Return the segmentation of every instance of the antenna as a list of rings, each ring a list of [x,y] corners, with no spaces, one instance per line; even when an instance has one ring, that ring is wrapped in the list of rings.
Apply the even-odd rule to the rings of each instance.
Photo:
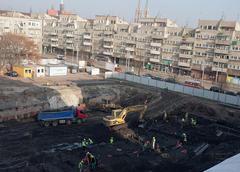
[[[224,20],[225,18],[225,13],[226,12],[222,11],[221,20]]]
[[[156,17],[156,18],[160,17],[160,11],[158,11]]]
[[[239,21],[240,17],[240,14],[238,12],[237,15],[237,19],[235,20]]]

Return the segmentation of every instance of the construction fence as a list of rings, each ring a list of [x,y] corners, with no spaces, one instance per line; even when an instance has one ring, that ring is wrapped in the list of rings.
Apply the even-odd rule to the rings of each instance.
[[[106,72],[105,75],[105,79],[111,78],[124,80],[144,85],[163,89],[167,89],[171,91],[187,94],[193,96],[199,97],[215,101],[222,103],[231,105],[238,106],[240,107],[240,96],[234,96],[221,93],[214,92],[204,89],[200,89],[189,87],[183,85],[170,83],[164,81],[160,81],[152,79],[147,77],[134,75],[124,74],[126,73],[110,72]]]

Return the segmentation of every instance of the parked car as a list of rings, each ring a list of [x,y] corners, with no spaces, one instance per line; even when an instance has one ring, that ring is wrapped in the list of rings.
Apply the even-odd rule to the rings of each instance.
[[[164,81],[164,79],[157,76],[153,76],[155,77],[152,77],[152,79],[159,81]]]
[[[57,55],[57,59],[60,60],[64,60],[65,56],[63,55]]]
[[[11,71],[4,74],[7,76],[12,77],[18,77],[18,75],[16,71]]]
[[[173,78],[168,78],[164,80],[167,82],[172,83],[177,83],[175,79]]]
[[[225,94],[232,95],[232,96],[236,96],[236,93],[235,93],[231,91],[225,91]]]
[[[146,75],[143,75],[141,76],[151,79],[154,77],[150,74],[144,74]]]
[[[201,86],[201,82],[199,81],[191,80],[187,80],[189,81],[185,81],[184,86],[188,86],[189,87],[202,89],[204,87]]]
[[[125,72],[124,74],[132,75],[136,75],[132,72]]]
[[[239,96],[240,96],[240,92],[237,92],[236,95]]]
[[[224,93],[224,90],[221,88],[216,86],[212,86],[210,89],[210,91],[221,93]]]

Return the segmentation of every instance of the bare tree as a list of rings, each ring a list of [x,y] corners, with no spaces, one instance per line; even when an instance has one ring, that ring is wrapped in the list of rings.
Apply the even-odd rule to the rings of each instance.
[[[34,61],[35,63],[39,58],[40,56],[38,48],[36,44],[30,39],[24,36],[10,33],[7,33],[0,36],[0,71],[2,71],[4,67],[9,64],[12,67],[14,65],[20,64],[21,60],[25,59]]]

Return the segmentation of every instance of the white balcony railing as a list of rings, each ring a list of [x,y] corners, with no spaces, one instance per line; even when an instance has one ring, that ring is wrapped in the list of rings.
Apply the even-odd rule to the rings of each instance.
[[[193,55],[189,54],[184,54],[180,53],[179,56],[181,58],[185,58],[190,59],[194,56]]]
[[[135,50],[135,48],[130,47],[126,47],[125,50],[127,51],[134,52]]]
[[[213,60],[213,62],[226,63],[228,63],[228,60],[226,59],[214,57]]]
[[[157,43],[151,42],[150,46],[151,45],[153,47],[161,47],[163,45],[161,43]]]
[[[75,48],[72,46],[66,46],[66,49],[70,49],[73,50]]]
[[[72,34],[66,34],[66,37],[73,38],[75,36]]]
[[[92,42],[83,42],[83,45],[86,46],[92,46]]]
[[[59,40],[56,38],[51,38],[52,43],[53,42],[57,42]]]
[[[229,50],[221,49],[215,49],[215,51],[214,52],[218,54],[229,54]]]
[[[73,44],[73,41],[71,40],[67,40],[66,43],[69,44]]]
[[[113,49],[113,45],[103,45],[104,48],[109,49]]]
[[[103,53],[104,55],[113,56],[113,52],[104,51]]]
[[[179,60],[178,65],[178,66],[185,67],[190,67],[191,66],[190,62],[180,62]]]
[[[91,36],[92,35],[84,35],[83,38],[86,39],[90,39],[88,40],[92,39]]]
[[[150,54],[156,55],[160,55],[160,51],[154,50],[150,50]]]
[[[213,66],[212,69],[212,71],[220,72],[227,73],[227,68],[222,68],[217,66]]]
[[[154,58],[150,58],[150,62],[159,63],[160,63],[160,59]]]
[[[53,44],[52,42],[51,47],[58,47],[58,44],[54,43]]]
[[[104,42],[113,42],[113,38],[104,38],[104,40],[103,38]]]
[[[180,49],[185,50],[189,50],[189,51],[193,50],[193,47],[185,45],[182,45],[181,44]]]
[[[231,45],[231,41],[229,40],[216,40],[215,43],[221,45]]]

